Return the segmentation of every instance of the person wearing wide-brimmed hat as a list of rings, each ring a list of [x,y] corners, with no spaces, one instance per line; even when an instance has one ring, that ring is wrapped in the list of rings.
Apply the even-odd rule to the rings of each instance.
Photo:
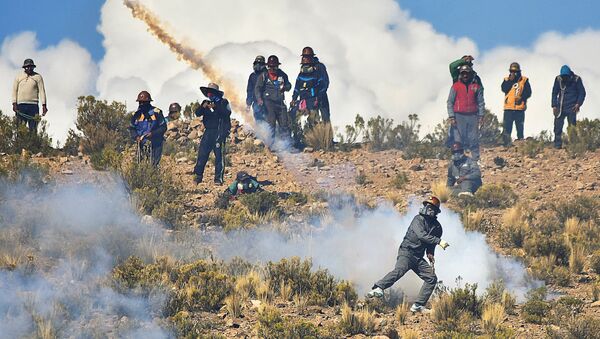
[[[46,100],[46,95],[44,83],[42,76],[34,71],[35,65],[32,59],[25,59],[22,67],[23,71],[16,76],[13,87],[12,96],[12,102],[13,110],[20,122],[27,123],[30,131],[36,131],[39,118],[39,100],[42,104],[42,117],[48,112]]]
[[[200,89],[207,99],[202,102],[195,113],[196,116],[202,117],[205,130],[198,149],[198,155],[196,164],[194,168],[195,180],[197,184],[202,183],[205,167],[211,152],[215,153],[215,170],[214,183],[222,186],[224,178],[224,160],[226,139],[229,135],[231,127],[231,119],[230,121],[231,109],[228,100],[223,97],[224,93],[219,90],[219,86],[214,83],[210,83],[205,87],[200,87]]]
[[[286,73],[279,68],[280,63],[277,56],[273,55],[268,57],[267,65],[268,71],[260,74],[257,79],[255,89],[255,97],[258,105],[264,107],[266,114],[266,120],[270,127],[273,137],[276,132],[276,125],[279,125],[279,135],[285,138],[289,137],[289,121],[288,114],[285,103],[285,92],[291,90],[291,84]]]

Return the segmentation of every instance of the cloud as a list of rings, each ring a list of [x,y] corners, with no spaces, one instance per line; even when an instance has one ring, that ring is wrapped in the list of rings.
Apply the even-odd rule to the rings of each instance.
[[[77,96],[94,94],[94,87],[97,76],[97,68],[88,51],[71,40],[65,39],[54,45],[41,48],[34,32],[23,32],[17,35],[5,37],[0,50],[0,93],[4,93],[4,99],[0,104],[0,108],[5,114],[12,115],[11,95],[14,78],[18,72],[22,72],[21,66],[25,58],[32,58],[37,66],[36,71],[40,73],[44,79],[48,99],[47,103],[49,111],[46,117],[49,134],[56,140],[64,140],[68,129],[74,126]]]

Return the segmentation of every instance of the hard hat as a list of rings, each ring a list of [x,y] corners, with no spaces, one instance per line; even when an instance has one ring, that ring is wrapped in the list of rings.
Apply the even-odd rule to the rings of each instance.
[[[139,93],[136,100],[138,102],[148,102],[153,101],[149,92],[144,90]]]
[[[22,67],[24,68],[26,67],[33,66],[31,67],[36,67],[36,66],[33,61],[32,59],[25,59]]]
[[[459,67],[459,73],[467,72],[468,73],[472,72],[472,67],[468,65],[463,65]]]
[[[181,108],[180,104],[176,103],[171,103],[169,107],[169,112],[177,112],[181,110]]]
[[[280,64],[278,57],[276,55],[273,55],[269,56],[267,64],[269,67],[276,66],[280,65],[281,63]]]
[[[511,63],[509,67],[509,71],[519,72],[521,71],[519,63],[515,62]]]
[[[423,201],[423,205],[425,205],[429,204],[437,208],[438,211],[440,211],[441,202],[440,201],[436,196],[430,196],[430,197]]]
[[[315,54],[312,48],[308,46],[303,48],[301,56],[314,56]]]
[[[257,56],[256,57],[254,61],[253,64],[265,64],[265,57],[261,55],[259,55]]]

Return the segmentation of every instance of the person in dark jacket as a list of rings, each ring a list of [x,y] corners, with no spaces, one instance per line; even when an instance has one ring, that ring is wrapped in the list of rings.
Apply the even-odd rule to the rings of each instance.
[[[472,158],[476,161],[480,159],[479,142],[479,127],[483,122],[485,106],[483,91],[483,87],[476,81],[471,67],[467,65],[463,65],[460,69],[460,75],[459,80],[452,85],[447,102],[447,107],[450,124],[457,129],[459,140],[454,140],[461,143],[470,150]]]
[[[247,90],[246,103],[248,112],[252,108],[255,121],[261,121],[265,119],[264,108],[256,102],[255,95],[255,88],[257,79],[260,74],[266,71],[266,65],[264,56],[260,55],[255,58],[253,65],[253,72],[249,76],[247,86]]]
[[[319,108],[321,115],[322,120],[327,123],[330,123],[330,107],[327,92],[329,85],[329,78],[326,67],[319,59],[315,54],[313,48],[306,46],[308,47],[303,48],[301,58],[308,57],[313,61],[315,69],[317,73],[319,90],[317,96],[318,96]]]
[[[255,99],[258,105],[265,108],[266,120],[270,127],[273,137],[276,133],[276,125],[279,125],[279,135],[285,138],[289,137],[289,125],[288,114],[285,103],[285,92],[291,90],[291,84],[286,73],[279,69],[280,62],[277,56],[270,55],[267,62],[268,71],[260,74],[257,79],[255,89]]]
[[[568,65],[561,66],[560,74],[555,79],[552,92],[552,105],[553,113],[555,117],[554,122],[554,135],[555,133],[554,145],[557,149],[562,147],[562,134],[565,117],[567,119],[569,126],[576,125],[576,116],[585,100],[586,92],[581,78],[572,71]]]
[[[153,165],[158,167],[162,153],[162,147],[165,133],[167,128],[165,119],[161,110],[151,105],[152,99],[149,92],[145,91],[141,91],[138,95],[136,100],[139,104],[138,108],[132,115],[129,128],[132,139],[134,139],[138,146],[138,162],[142,161],[150,156]]]
[[[228,137],[231,129],[231,119],[230,121],[231,109],[228,100],[223,97],[224,93],[220,91],[218,85],[214,83],[209,83],[207,87],[200,87],[201,91],[208,99],[203,101],[194,114],[198,117],[202,117],[205,130],[202,136],[198,150],[198,155],[196,164],[194,168],[195,178],[197,184],[202,183],[205,166],[212,151],[215,155],[215,168],[214,183],[222,186],[224,177],[224,162],[226,138]]]
[[[248,194],[257,192],[262,191],[262,187],[255,177],[253,177],[244,171],[237,172],[236,179],[232,184],[228,186],[226,190],[231,196],[235,196],[239,194]]]
[[[290,106],[290,116],[293,133],[293,139],[297,145],[303,144],[303,132],[300,120],[301,116],[307,116],[306,130],[312,129],[321,119],[319,117],[319,109],[320,103],[319,99],[320,85],[320,77],[314,61],[311,56],[303,56],[301,60],[301,68],[296,80],[293,92],[292,99]]]
[[[371,291],[366,295],[369,297],[383,297],[383,290],[390,287],[404,275],[409,270],[415,272],[424,282],[419,295],[411,307],[411,312],[428,312],[425,306],[435,287],[438,280],[433,268],[435,247],[437,244],[445,250],[449,245],[446,241],[441,239],[442,233],[442,226],[437,220],[437,216],[440,212],[440,201],[437,197],[433,196],[423,202],[423,206],[420,210],[418,215],[414,217],[398,250],[397,259],[394,269],[377,282],[374,285]],[[424,258],[425,252],[429,263]]]
[[[175,102],[170,104],[168,116],[166,118],[167,122],[171,122],[174,121],[179,120],[181,113],[181,105]]]
[[[471,196],[482,186],[481,172],[477,162],[466,156],[462,146],[460,143],[455,143],[452,147],[452,156],[448,168],[447,186],[451,189],[453,195],[462,196],[464,195]]]
[[[504,106],[503,129],[503,137],[505,146],[511,143],[512,126],[514,121],[517,132],[517,139],[521,141],[524,137],[524,116],[527,106],[526,104],[532,93],[530,84],[528,78],[522,75],[520,65],[516,62],[512,62],[509,67],[509,76],[505,78],[501,85],[501,89],[505,95]]]
[[[453,84],[459,80],[460,72],[460,68],[465,65],[471,67],[473,74],[473,78],[482,88],[483,86],[481,79],[473,69],[473,62],[474,58],[470,55],[466,55],[450,63],[449,68]]]

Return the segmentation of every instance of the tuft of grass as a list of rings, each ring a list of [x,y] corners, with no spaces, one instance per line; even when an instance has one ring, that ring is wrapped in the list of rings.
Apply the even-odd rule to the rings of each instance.
[[[347,304],[343,304],[341,308],[341,315],[339,323],[339,327],[342,332],[349,335],[364,334],[368,335],[374,332],[375,325],[375,319],[374,312],[364,309],[358,312],[354,312],[351,307]]]
[[[526,236],[529,229],[529,225],[527,212],[521,205],[517,205],[506,210],[502,216],[502,225],[503,231],[500,236],[501,244],[507,247],[514,247],[518,248],[522,247]]]
[[[392,181],[392,185],[397,189],[404,189],[409,182],[409,178],[407,174],[404,172],[398,172]]]
[[[421,334],[417,330],[411,329],[403,329],[400,333],[402,339],[417,339],[421,338]]]
[[[301,294],[297,294],[293,296],[293,302],[297,309],[299,314],[303,315],[306,311],[309,300],[305,295]]]
[[[318,123],[303,134],[304,136],[306,144],[316,150],[321,150],[328,151],[332,149],[333,131],[332,127],[330,123]]]
[[[513,206],[516,202],[518,197],[509,185],[503,183],[501,184],[484,184],[475,194],[474,205],[479,208],[497,208],[504,209]]]
[[[368,179],[365,173],[361,169],[355,178],[355,181],[357,185],[363,186],[370,182],[368,180]]]
[[[293,293],[291,285],[286,283],[283,279],[280,284],[280,288],[279,289],[281,298],[286,301],[289,301],[291,298]]]
[[[596,282],[592,284],[591,289],[591,293],[592,299],[594,302],[600,300],[600,283]]]
[[[493,334],[497,332],[501,327],[501,325],[504,320],[505,316],[505,312],[504,308],[501,304],[495,303],[485,305],[483,310],[481,319],[482,327],[485,332],[489,334]]]
[[[239,318],[242,314],[243,303],[243,299],[242,296],[237,292],[235,291],[232,293],[224,299],[224,304],[225,302],[226,309],[230,316],[234,317],[235,318]]]
[[[397,305],[395,312],[395,318],[398,322],[399,324],[404,325],[408,316],[410,307],[406,300],[403,300],[403,302]]]
[[[569,258],[569,268],[572,273],[577,274],[582,272],[584,267],[585,259],[586,259],[585,252],[583,247],[579,245],[572,245],[571,248],[571,252]]]
[[[482,226],[483,219],[485,214],[483,210],[476,210],[472,211],[468,209],[462,215],[462,221],[465,229],[469,231],[483,231]]]
[[[442,203],[447,202],[451,194],[451,190],[447,186],[446,182],[442,180],[432,183],[431,188],[432,194],[439,198]]]

